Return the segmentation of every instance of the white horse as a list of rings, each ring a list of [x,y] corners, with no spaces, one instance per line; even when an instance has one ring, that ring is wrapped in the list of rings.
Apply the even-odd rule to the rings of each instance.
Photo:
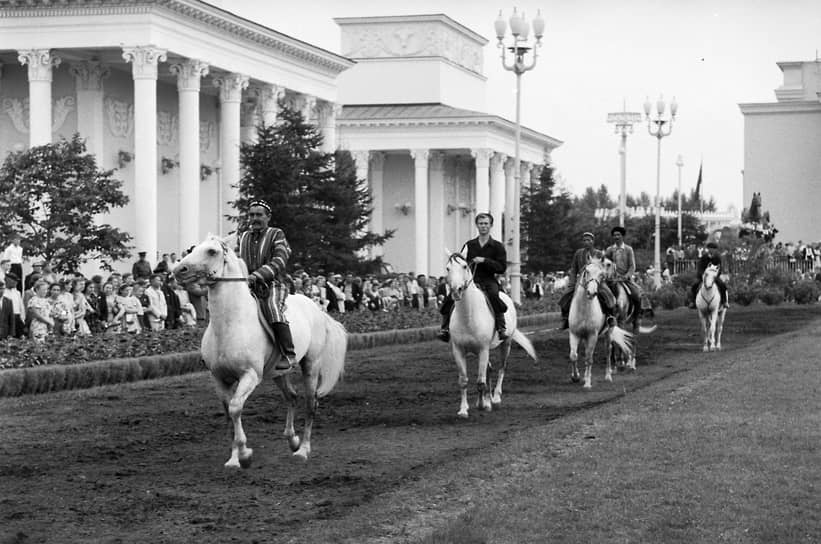
[[[598,337],[605,329],[608,334],[610,343],[615,343],[628,357],[632,356],[631,342],[633,335],[618,326],[614,320],[605,327],[605,315],[597,297],[600,283],[604,280],[604,261],[600,258],[589,258],[587,264],[577,280],[568,316],[570,352],[571,379],[574,383],[580,381],[578,366],[578,349],[581,342],[585,343],[585,367],[583,388],[588,389],[592,388],[592,365]],[[612,367],[610,357],[608,357],[606,363],[605,381],[612,381]]]
[[[478,409],[490,411],[493,405],[501,405],[502,386],[507,362],[513,341],[521,346],[535,362],[537,357],[532,344],[517,327],[517,311],[512,301],[503,291],[499,294],[506,307],[505,320],[508,337],[505,341],[499,341],[495,328],[495,317],[484,292],[477,287],[473,280],[473,274],[466,259],[466,255],[461,253],[449,254],[446,269],[446,279],[454,304],[450,322],[450,345],[459,373],[458,379],[461,392],[461,402],[458,417],[468,418],[467,383],[467,354],[472,353],[478,357],[477,386],[479,396],[476,405]],[[490,366],[489,354],[491,349],[500,348],[500,362],[496,385],[491,396],[488,386]]]
[[[210,235],[175,266],[173,273],[182,284],[204,279],[208,286],[208,307],[211,319],[202,339],[201,354],[205,365],[211,372],[226,413],[233,424],[233,438],[231,456],[224,466],[248,468],[252,457],[252,449],[247,447],[241,417],[245,402],[281,354],[260,321],[261,316],[256,300],[247,285],[247,268],[225,241]],[[347,335],[343,326],[323,312],[315,302],[302,295],[289,295],[286,301],[285,316],[290,323],[297,360],[301,368],[307,410],[302,441],[294,431],[294,417],[298,395],[290,381],[290,373],[273,377],[288,404],[284,434],[295,457],[307,460],[311,450],[311,430],[319,399],[330,392],[343,374],[347,345]]]
[[[721,350],[721,338],[726,309],[721,303],[720,292],[715,281],[719,271],[719,267],[711,263],[706,269],[702,276],[702,282],[696,297],[696,303],[703,334],[703,352]]]

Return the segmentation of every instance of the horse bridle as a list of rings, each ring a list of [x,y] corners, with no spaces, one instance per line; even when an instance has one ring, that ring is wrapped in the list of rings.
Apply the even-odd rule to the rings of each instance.
[[[248,278],[244,276],[238,277],[230,277],[218,276],[215,271],[209,271],[207,272],[194,274],[194,277],[206,281],[204,282],[208,287],[220,282],[247,282]],[[220,241],[223,254],[223,272],[227,262],[227,256],[228,248],[224,241]]]
[[[476,267],[471,267],[471,265],[464,256],[460,253],[453,253],[448,260],[448,264],[455,261],[459,259],[463,260],[467,266],[469,271],[471,272],[470,279],[464,284],[466,289],[470,284],[474,282],[475,273]]]
[[[590,278],[586,281],[582,282],[582,287],[586,290],[589,283],[594,282],[598,283],[597,284],[597,292],[598,290],[598,285],[602,281],[598,278],[589,277],[590,275],[587,270],[587,266],[586,265],[583,274],[584,277],[588,277]]]

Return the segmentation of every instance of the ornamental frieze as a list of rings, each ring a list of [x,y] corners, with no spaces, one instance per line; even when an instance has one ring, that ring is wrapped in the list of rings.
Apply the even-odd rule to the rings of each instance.
[[[20,133],[25,134],[29,133],[29,99],[5,98],[2,103],[2,109],[9,117],[15,129]],[[75,109],[76,103],[74,96],[64,96],[54,101],[52,108],[52,132],[56,132],[60,130],[69,114]]]
[[[473,72],[481,74],[483,69],[483,53],[480,45],[449,28],[435,23],[399,23],[380,25],[377,29],[370,25],[347,25],[343,33],[343,55],[352,58],[430,57],[436,56],[445,58]]]
[[[134,107],[131,103],[111,97],[107,97],[104,101],[104,109],[109,130],[114,137],[126,138],[132,133],[134,125]]]

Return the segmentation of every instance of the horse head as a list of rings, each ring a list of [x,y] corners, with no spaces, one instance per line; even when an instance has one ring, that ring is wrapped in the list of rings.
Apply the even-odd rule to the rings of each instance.
[[[583,271],[580,282],[586,293],[588,298],[593,298],[597,295],[601,281],[603,281],[605,273],[605,266],[604,259],[599,257],[589,257],[588,262]]]
[[[465,255],[461,253],[451,253],[447,261],[446,268],[446,283],[454,300],[460,300],[464,291],[473,280],[473,274]]]
[[[705,270],[702,277],[702,283],[706,289],[712,288],[719,271],[719,267],[714,264],[709,264]]]
[[[237,258],[230,246],[231,237],[223,239],[210,234],[205,240],[196,246],[181,260],[177,263],[172,272],[178,281],[182,284],[187,284],[200,280],[206,280],[206,283],[212,283],[225,276],[228,269],[236,268],[237,264],[242,262]]]

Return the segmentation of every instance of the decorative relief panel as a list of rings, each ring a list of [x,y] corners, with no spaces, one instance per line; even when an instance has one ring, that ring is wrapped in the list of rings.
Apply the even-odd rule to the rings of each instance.
[[[172,146],[176,144],[178,137],[178,116],[166,111],[159,111],[157,117],[157,140],[160,145]]]
[[[483,53],[480,45],[454,30],[436,22],[405,23],[387,24],[376,27],[374,25],[346,26],[343,31],[343,55],[352,58],[430,57],[437,56],[445,58],[471,71],[481,74],[483,69]]]
[[[3,112],[9,115],[13,125],[18,132],[25,134],[29,133],[29,99],[5,98],[2,103]],[[56,132],[60,130],[69,114],[75,109],[76,103],[74,96],[65,96],[56,100],[52,107],[52,132]]]
[[[214,122],[210,121],[200,121],[200,126],[199,128],[200,136],[199,140],[201,153],[207,153],[211,146],[211,142],[216,134],[216,127]]]
[[[104,107],[109,129],[112,135],[122,138],[126,138],[132,133],[134,124],[134,108],[133,104],[114,98],[109,97],[104,99]]]

